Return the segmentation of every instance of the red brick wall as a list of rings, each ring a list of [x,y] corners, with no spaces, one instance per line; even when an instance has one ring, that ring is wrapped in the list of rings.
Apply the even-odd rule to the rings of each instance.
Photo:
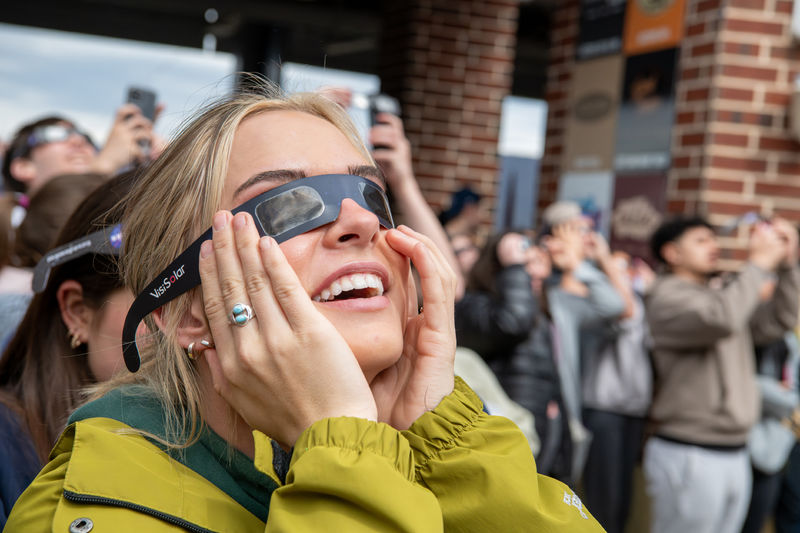
[[[486,225],[491,221],[488,208],[493,206],[497,180],[497,147],[502,99],[510,93],[519,3],[515,0],[413,0],[388,2],[384,17],[380,72],[383,90],[401,99],[406,133],[412,143],[416,175],[426,197],[435,209],[448,205],[450,193],[467,184],[485,197]]]
[[[561,167],[566,119],[568,109],[568,99],[578,31],[579,0],[563,0],[554,12],[551,30],[551,44],[547,79],[546,96],[548,111],[544,153],[540,167],[539,212],[556,199],[558,188],[558,180],[561,173]]]
[[[796,222],[800,220],[800,145],[792,137],[788,129],[788,107],[794,78],[798,71],[797,49],[790,34],[792,2],[787,0],[690,0],[686,16],[687,36],[682,45],[681,64],[682,76],[678,86],[677,123],[673,133],[673,165],[669,185],[670,210],[678,212],[697,211],[705,215],[715,224],[724,225],[738,215],[752,210],[783,215]],[[746,231],[742,229],[734,235],[723,240],[729,267],[745,257]]]
[[[792,138],[788,128],[788,106],[794,78],[800,70],[800,53],[790,34],[792,0],[688,0],[685,15],[685,36],[681,43],[676,103],[675,125],[672,134],[672,164],[669,174],[667,196],[669,213],[702,213],[714,224],[725,225],[737,215],[753,210],[782,215],[800,222],[800,144]],[[547,91],[549,108],[540,193],[540,207],[546,206],[556,198],[561,159],[566,102],[574,59],[574,47],[578,31],[578,1],[561,2],[555,12]],[[734,235],[722,239],[729,268],[745,256],[746,234],[743,229]]]

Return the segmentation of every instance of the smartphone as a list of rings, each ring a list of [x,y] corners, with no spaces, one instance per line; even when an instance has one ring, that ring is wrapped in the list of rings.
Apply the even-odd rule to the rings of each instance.
[[[768,222],[768,219],[762,215],[753,211],[749,211],[735,218],[731,221],[720,228],[718,232],[722,235],[727,235],[731,234],[741,226],[755,224],[759,222]]]
[[[150,120],[153,121],[155,117],[156,101],[156,93],[152,90],[141,87],[132,86],[128,88],[127,97],[127,102],[135,104],[140,108],[143,115]]]
[[[377,123],[377,115],[380,113],[389,113],[400,117],[400,105],[398,100],[391,96],[382,93],[368,96],[370,117],[370,121],[373,126]]]

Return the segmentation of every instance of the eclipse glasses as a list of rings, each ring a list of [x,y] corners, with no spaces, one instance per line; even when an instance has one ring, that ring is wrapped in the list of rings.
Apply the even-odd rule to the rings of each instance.
[[[97,231],[48,251],[39,261],[33,270],[32,288],[35,293],[43,292],[47,284],[51,270],[55,267],[87,254],[119,255],[119,251],[122,244],[122,234],[121,223],[116,225]]]
[[[252,215],[261,236],[271,236],[279,243],[332,222],[338,218],[342,200],[350,198],[360,206],[376,215],[381,226],[388,229],[395,227],[385,191],[372,181],[362,177],[348,174],[329,174],[309,177],[291,181],[257,196],[233,209],[231,213],[247,212]],[[144,289],[135,299],[129,310],[124,324],[122,340],[124,360],[129,371],[136,372],[140,366],[140,358],[135,337],[139,323],[150,313],[201,283],[199,272],[199,253],[202,242],[213,238],[210,227],[154,279]]]
[[[88,134],[85,133],[70,125],[58,124],[51,124],[53,125],[40,126],[34,129],[28,136],[24,145],[20,146],[12,156],[12,158],[20,157],[27,153],[34,148],[41,145],[56,142],[62,142],[67,140],[74,134],[84,137],[89,144],[95,146]]]

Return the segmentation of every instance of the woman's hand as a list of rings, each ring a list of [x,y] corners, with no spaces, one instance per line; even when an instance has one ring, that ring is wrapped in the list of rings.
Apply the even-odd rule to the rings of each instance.
[[[353,353],[343,338],[330,322],[317,310],[274,239],[259,236],[251,216],[244,212],[233,217],[227,210],[215,214],[213,242],[204,242],[200,254],[200,269],[205,309],[216,347],[203,352],[210,368],[215,389],[239,414],[249,426],[269,436],[285,447],[291,447],[303,431],[314,422],[328,417],[349,416],[377,420],[377,410],[373,396]],[[236,303],[251,305],[256,317],[241,326],[231,325],[228,315]]]
[[[97,155],[93,164],[93,171],[105,174],[112,174],[128,165],[145,161],[147,157],[147,148],[151,143],[153,123],[142,115],[140,108],[134,104],[128,103],[121,106],[117,111],[114,122],[106,142]],[[158,106],[156,117],[163,107]]]
[[[404,226],[400,226],[397,230],[389,230],[386,236],[387,242],[398,252],[410,258],[419,273],[424,305],[424,311],[409,317],[406,327],[403,354],[396,364],[377,375],[371,385],[378,411],[379,420],[386,422],[399,430],[407,429],[421,415],[437,406],[441,400],[454,389],[454,363],[456,343],[454,319],[454,298],[456,287],[456,276],[442,254],[429,238]]]
[[[600,264],[611,260],[611,252],[609,244],[601,233],[597,232],[591,232],[587,237],[587,244],[584,248],[586,258]]]
[[[402,120],[398,117],[390,113],[380,113],[376,119],[380,120],[369,130],[369,141],[375,147],[372,151],[373,157],[384,173],[389,189],[397,195],[405,194],[406,189],[410,187],[418,187],[414,174],[412,166],[411,145],[404,132]]]
[[[573,222],[568,222],[554,227],[552,231],[552,236],[544,241],[545,246],[550,254],[553,265],[564,272],[569,272],[575,270],[580,264],[584,257],[584,245],[578,224]]]

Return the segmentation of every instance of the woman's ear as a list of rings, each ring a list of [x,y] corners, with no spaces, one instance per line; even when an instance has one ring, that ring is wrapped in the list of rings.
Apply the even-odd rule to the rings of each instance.
[[[197,343],[202,339],[212,341],[211,335],[207,323],[201,292],[198,289],[191,298],[191,305],[184,315],[182,316],[177,329],[177,338],[180,345],[186,349],[192,343]],[[163,307],[160,307],[153,312],[153,318],[158,328],[163,330],[165,327],[163,317]]]
[[[72,337],[81,343],[87,342],[89,337],[89,330],[94,314],[94,310],[87,306],[83,296],[83,288],[76,280],[66,280],[60,284],[56,292],[56,296],[60,311],[62,320],[66,326]]]

